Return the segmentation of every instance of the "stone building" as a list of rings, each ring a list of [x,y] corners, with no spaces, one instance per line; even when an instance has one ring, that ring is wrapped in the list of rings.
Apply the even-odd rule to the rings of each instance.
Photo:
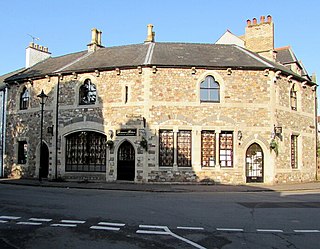
[[[141,44],[111,47],[102,46],[100,30],[92,29],[92,38],[87,50],[53,58],[47,49],[32,43],[27,49],[28,57],[25,70],[5,79],[7,90],[6,153],[4,170],[7,177],[40,177],[52,179],[62,178],[70,180],[96,180],[111,181],[122,180],[138,182],[214,182],[236,184],[251,182],[276,183],[308,181],[316,179],[316,85],[304,70],[294,70],[292,65],[301,66],[298,60],[287,66],[282,60],[280,51],[274,48],[273,19],[269,16],[258,23],[256,19],[248,20],[244,36],[237,37],[228,31],[229,38],[224,36],[216,44],[155,42],[155,34],[152,25],[148,25],[147,39]],[[42,90],[48,97],[43,109],[43,134],[41,147],[41,110],[38,96]]]

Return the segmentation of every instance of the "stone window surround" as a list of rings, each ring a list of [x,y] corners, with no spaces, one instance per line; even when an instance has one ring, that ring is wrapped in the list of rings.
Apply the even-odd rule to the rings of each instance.
[[[197,81],[196,88],[197,86],[197,99],[198,103],[202,105],[205,104],[209,105],[220,104],[225,102],[225,83],[221,75],[215,71],[213,70],[207,70],[206,72],[202,73],[199,77]],[[220,87],[220,98],[219,102],[202,102],[201,100],[200,91],[200,87],[201,83],[205,80],[207,76],[212,76],[219,85]]]
[[[289,91],[289,106],[291,111],[297,111],[301,110],[301,90],[298,83],[294,83],[294,82],[290,84]],[[292,104],[291,93],[293,90],[296,94],[296,109],[291,108],[294,106]]]
[[[200,131],[192,129],[191,127],[184,127],[186,126],[181,127],[165,126],[160,128],[156,131],[158,138],[160,130],[172,130],[174,137],[174,162],[172,166],[162,166],[159,164],[160,156],[158,153],[160,153],[159,148],[157,154],[158,169],[166,171],[168,169],[176,171],[183,170],[194,170],[195,164],[194,166],[193,156],[191,162],[191,167],[178,167],[177,160],[177,136],[179,131],[190,130],[192,134],[192,138],[191,145],[193,147],[195,137],[199,136],[201,137],[201,131],[215,131],[215,136],[216,142],[215,151],[216,159],[215,166],[211,167],[203,167],[200,165],[201,170],[215,170],[219,169],[224,170],[230,170],[234,169],[234,165],[235,161],[234,156],[236,152],[235,151],[236,136],[234,135],[237,130],[230,129],[226,129],[222,130],[218,129],[204,129]],[[233,153],[232,166],[225,166],[221,167],[220,162],[220,134],[224,132],[229,132],[233,134],[232,139],[232,151]],[[200,139],[200,150],[201,148],[201,138]],[[158,139],[158,148],[160,145]],[[193,155],[193,150],[191,154]],[[201,152],[199,156],[201,157]]]
[[[16,97],[16,103],[19,103],[16,106],[16,110],[19,111],[25,111],[29,109],[30,109],[31,99],[31,93],[32,95],[31,87],[27,84],[22,84],[19,88],[17,92],[18,93]],[[25,88],[28,92],[29,98],[27,105],[27,108],[23,109],[21,109],[22,94],[24,90]]]
[[[89,107],[95,106],[99,104],[99,100],[98,96],[99,96],[98,92],[97,81],[96,77],[95,77],[91,75],[83,75],[79,80],[76,85],[75,90],[75,106],[78,107],[84,107],[91,106]],[[96,100],[94,104],[80,104],[80,99],[79,92],[81,87],[87,79],[90,79],[92,83],[96,86]]]
[[[20,163],[19,162],[18,156],[19,150],[19,142],[26,142],[26,143],[29,147],[29,139],[26,137],[17,137],[15,138],[14,139],[14,155],[16,155],[15,159],[14,160],[15,163],[19,165],[27,165],[28,163],[28,150],[27,153],[27,157],[26,162],[22,164]],[[28,149],[29,151],[29,148]]]

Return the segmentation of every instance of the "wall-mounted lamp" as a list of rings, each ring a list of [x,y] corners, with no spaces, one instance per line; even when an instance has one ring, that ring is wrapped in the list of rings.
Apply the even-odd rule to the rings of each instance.
[[[280,126],[274,126],[274,131],[273,132],[274,136],[279,137],[282,142],[282,127]]]
[[[113,138],[114,134],[113,130],[109,130],[108,132],[108,136],[110,137],[111,140]]]
[[[238,140],[241,141],[242,139],[242,133],[239,129],[237,136]]]

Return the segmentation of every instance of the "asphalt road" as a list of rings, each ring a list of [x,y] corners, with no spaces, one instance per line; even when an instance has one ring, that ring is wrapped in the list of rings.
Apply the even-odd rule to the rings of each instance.
[[[176,248],[187,249],[192,248],[207,249],[212,248],[235,249],[243,248],[258,249],[271,248],[320,249],[320,193],[308,191],[280,193],[276,192],[224,193],[161,193],[71,189],[32,187],[28,186],[0,185],[0,248],[4,249],[77,248],[101,249],[108,248],[116,249],[155,248],[171,249]]]

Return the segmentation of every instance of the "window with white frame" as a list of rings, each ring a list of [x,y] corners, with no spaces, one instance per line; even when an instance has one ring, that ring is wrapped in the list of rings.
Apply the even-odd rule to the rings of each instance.
[[[223,131],[220,133],[219,142],[219,147],[220,165],[222,167],[233,167],[233,132],[231,131]]]
[[[213,76],[207,76],[200,84],[200,101],[203,102],[220,102],[220,85],[215,79]]]

